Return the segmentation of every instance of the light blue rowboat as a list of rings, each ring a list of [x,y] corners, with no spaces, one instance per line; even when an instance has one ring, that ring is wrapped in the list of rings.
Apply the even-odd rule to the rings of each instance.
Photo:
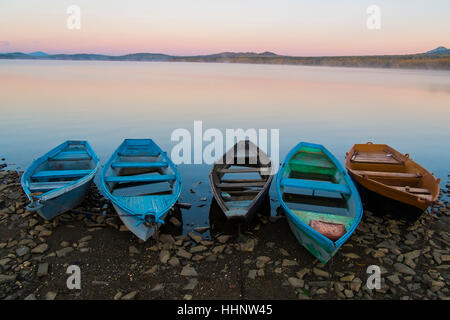
[[[27,207],[28,210],[35,211],[45,219],[51,219],[78,206],[83,200],[89,186],[97,172],[99,159],[87,141],[73,141],[69,140],[61,144],[33,162],[27,169],[22,176],[21,181],[22,187],[28,198],[31,202]]]
[[[111,201],[115,209],[127,228],[143,241],[147,240],[164,221],[168,211],[174,206],[178,199],[181,191],[181,178],[174,164],[152,139],[125,139],[113,154],[103,168],[97,183],[102,194]]]
[[[325,147],[321,145],[302,142],[290,151],[280,169],[277,176],[276,187],[281,204],[286,213],[287,220],[292,231],[298,240],[305,248],[324,264],[329,260],[348,239],[357,227],[362,217],[363,210],[359,194],[352,180],[340,163]]]

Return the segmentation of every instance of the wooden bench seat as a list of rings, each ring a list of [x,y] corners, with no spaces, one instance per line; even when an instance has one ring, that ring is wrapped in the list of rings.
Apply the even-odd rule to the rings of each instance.
[[[251,182],[233,183],[220,183],[218,186],[218,188],[226,189],[229,188],[238,188],[257,187],[264,187],[266,183],[265,181],[263,182]]]
[[[417,179],[422,177],[423,176],[419,173],[410,173],[392,172],[388,172],[368,171],[354,170],[355,173],[359,175],[372,177],[393,178],[404,178],[409,179],[407,178],[413,179]]]
[[[111,164],[112,169],[113,168],[164,168],[168,167],[168,164],[164,162],[115,162]]]
[[[246,167],[248,168],[230,169],[217,169],[217,172],[226,174],[227,173],[251,173],[255,172],[257,173],[263,170],[263,168],[262,168]]]
[[[138,183],[143,182],[141,183],[150,182],[164,182],[173,181],[177,178],[176,177],[175,175],[153,175],[149,176],[114,176],[106,177],[105,180],[106,182],[127,183]]]
[[[314,190],[321,191],[325,191],[338,193],[347,194],[347,195],[351,193],[350,189],[345,185],[339,184],[323,181],[307,180],[287,178],[283,178],[281,181],[281,186],[286,187],[298,188]]]
[[[37,179],[42,179],[46,178],[50,179],[55,178],[77,178],[85,176],[91,173],[92,170],[51,170],[47,171],[41,171],[37,172],[32,175],[32,178]]]
[[[33,192],[40,191],[47,191],[64,187],[69,184],[73,182],[71,181],[63,181],[59,182],[40,182],[30,183],[29,186],[29,190]]]
[[[86,151],[82,150],[77,150],[79,151],[64,151],[59,153],[53,157],[52,157],[47,160],[52,161],[68,161],[87,160],[91,160],[92,158]]]
[[[408,187],[393,186],[391,187],[397,190],[411,193],[422,194],[431,194],[430,190],[422,188]]]

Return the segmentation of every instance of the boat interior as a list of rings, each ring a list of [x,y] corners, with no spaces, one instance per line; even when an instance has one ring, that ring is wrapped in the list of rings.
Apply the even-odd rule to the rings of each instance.
[[[45,161],[36,168],[29,178],[29,182],[28,186],[31,193],[37,195],[49,192],[55,189],[58,189],[76,181],[90,174],[95,169],[98,160],[93,158],[92,152],[88,149],[83,141],[71,141],[63,145],[61,149],[47,158],[47,161]]]
[[[343,175],[323,151],[319,148],[307,147],[303,146],[288,161],[282,170],[280,184],[283,200],[292,213],[304,223],[310,226],[315,222],[344,225],[346,230],[350,229],[353,223],[355,215],[354,201],[348,201],[351,196],[351,191],[346,183]]]
[[[152,140],[148,139],[143,140],[139,139],[137,140],[126,140],[120,147],[105,174],[104,180],[111,194],[126,207],[135,212],[142,213],[147,212],[151,207],[157,211],[171,205],[173,201],[174,195],[180,191],[180,184],[176,183],[177,177],[166,157]]]
[[[409,159],[409,155],[403,155],[386,145],[364,144],[366,145],[355,145],[348,155],[346,163],[348,168],[355,174],[363,177],[386,185],[394,189],[412,194],[426,200],[432,201],[434,197],[433,185],[432,180],[434,180],[428,172],[418,165]]]
[[[215,190],[222,201],[222,205],[226,206],[225,214],[230,215],[245,215],[257,195],[264,190],[271,181],[272,177],[272,164],[270,159],[265,153],[258,149],[256,145],[248,141],[241,141],[234,146],[231,150],[227,152],[222,160],[222,164],[216,163],[211,173],[211,178],[215,187]]]

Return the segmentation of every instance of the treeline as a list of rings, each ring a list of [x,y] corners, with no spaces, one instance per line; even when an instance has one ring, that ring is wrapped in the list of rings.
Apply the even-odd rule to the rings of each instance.
[[[264,64],[284,64],[295,65],[318,66],[353,67],[368,67],[391,68],[403,68],[438,69],[450,70],[450,55],[438,55],[434,56],[426,55],[403,55],[401,56],[353,56],[331,57],[295,57],[285,56],[263,57],[259,56],[249,57],[225,57],[227,58],[217,57],[202,56],[194,57],[173,57],[168,59],[168,61],[201,62],[216,62],[239,63]]]

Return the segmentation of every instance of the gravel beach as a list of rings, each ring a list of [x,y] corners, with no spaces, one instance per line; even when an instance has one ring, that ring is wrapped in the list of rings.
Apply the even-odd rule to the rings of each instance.
[[[48,221],[25,209],[28,202],[20,186],[20,172],[4,170],[0,172],[0,299],[38,300],[69,299],[187,299],[445,299],[450,299],[450,204],[441,198],[442,206],[435,206],[412,224],[386,215],[379,218],[366,210],[358,229],[327,265],[323,265],[298,243],[290,231],[284,216],[270,217],[261,215],[250,228],[243,229],[239,235],[213,232],[206,228],[181,231],[182,218],[174,212],[166,220],[166,225],[161,229],[158,242],[153,239],[142,242],[126,229],[109,203],[101,197],[93,185],[83,204],[75,210]],[[66,272],[69,265],[78,265],[81,271],[81,289],[68,289],[66,283],[69,276]],[[368,277],[367,268],[373,264],[381,268],[381,289],[369,289],[366,285]],[[442,193],[449,193],[448,186]]]

